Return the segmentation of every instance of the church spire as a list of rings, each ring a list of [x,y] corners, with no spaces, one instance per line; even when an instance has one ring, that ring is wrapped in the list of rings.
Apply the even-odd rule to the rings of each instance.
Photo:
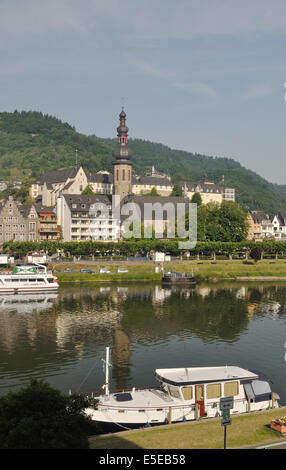
[[[119,115],[120,124],[117,128],[117,137],[118,141],[117,146],[112,153],[116,160],[130,160],[130,159],[132,155],[132,151],[128,148],[127,144],[128,140],[128,128],[126,124],[126,114],[124,108],[122,105],[122,109]]]
[[[117,128],[117,144],[116,148],[112,152],[114,159],[114,183],[113,190],[114,194],[120,195],[121,200],[126,196],[132,192],[132,162],[131,164],[132,151],[129,149],[127,144],[128,140],[128,128],[126,124],[126,113],[122,105],[122,109],[119,115],[119,120],[120,122]]]

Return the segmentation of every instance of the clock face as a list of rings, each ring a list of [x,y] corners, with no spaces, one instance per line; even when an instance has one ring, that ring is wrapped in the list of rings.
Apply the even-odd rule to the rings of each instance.
[[[123,148],[121,148],[120,151],[120,155],[123,156],[124,156],[128,155],[128,150]]]

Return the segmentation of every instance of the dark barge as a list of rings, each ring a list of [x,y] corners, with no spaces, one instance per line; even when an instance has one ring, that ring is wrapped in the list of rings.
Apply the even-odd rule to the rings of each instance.
[[[169,272],[164,272],[162,276],[162,284],[167,285],[184,285],[195,286],[196,282],[194,276],[189,274],[171,271],[167,271]]]

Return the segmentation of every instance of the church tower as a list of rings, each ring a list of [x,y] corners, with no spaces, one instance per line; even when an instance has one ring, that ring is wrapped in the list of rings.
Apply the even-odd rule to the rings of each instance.
[[[127,144],[128,128],[126,125],[126,114],[122,106],[122,110],[119,116],[120,124],[117,128],[117,132],[118,140],[117,146],[112,153],[115,160],[113,164],[114,168],[113,177],[113,193],[120,196],[120,200],[124,199],[128,195],[132,193],[132,163],[130,160],[132,155],[132,151],[128,148]]]

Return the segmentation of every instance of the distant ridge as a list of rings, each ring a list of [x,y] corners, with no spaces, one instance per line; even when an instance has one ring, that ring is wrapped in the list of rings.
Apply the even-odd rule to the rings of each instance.
[[[17,177],[27,177],[38,178],[46,171],[75,166],[76,156],[76,149],[78,162],[91,172],[102,170],[112,171],[112,150],[116,143],[116,139],[103,139],[94,135],[88,136],[77,132],[74,127],[52,116],[33,111],[16,111],[12,113],[0,112],[0,179],[11,180]],[[155,166],[156,170],[169,173],[174,181],[184,180],[195,181],[203,181],[205,174],[217,184],[224,174],[225,186],[234,187],[236,191],[236,199],[245,209],[258,210],[274,213],[278,210],[286,210],[286,193],[285,186],[272,184],[254,172],[245,168],[233,159],[207,156],[179,150],[175,150],[161,144],[139,139],[129,139],[129,146],[134,151],[133,162],[134,171],[143,174],[150,166]]]

